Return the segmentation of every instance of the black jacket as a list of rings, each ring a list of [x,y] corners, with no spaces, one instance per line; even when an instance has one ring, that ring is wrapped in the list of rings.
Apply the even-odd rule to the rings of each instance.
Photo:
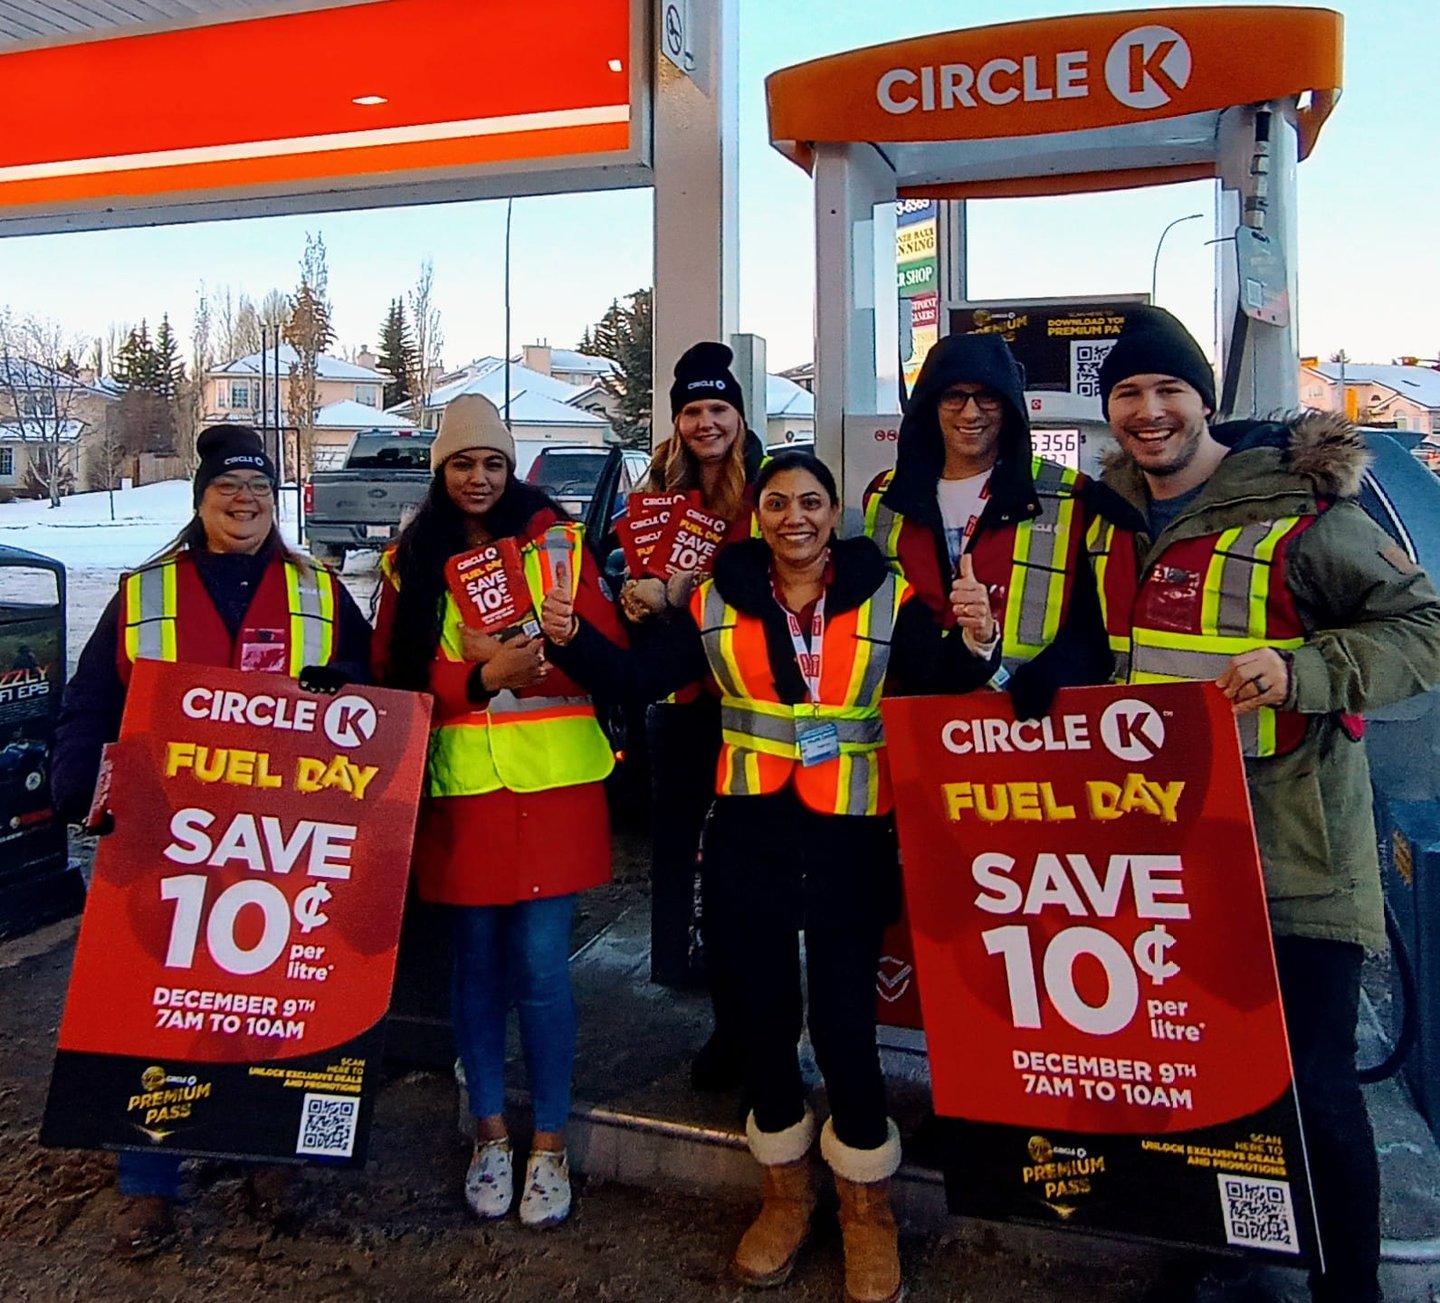
[[[117,665],[120,612],[120,597],[118,591],[108,604],[80,656],[74,675],[66,686],[59,716],[52,762],[52,790],[57,809],[69,822],[83,819],[91,802],[103,747],[118,738],[126,693]],[[266,551],[254,556],[196,551],[190,555],[207,592],[233,639],[243,625],[244,615],[273,554]],[[369,656],[370,626],[347,589],[337,582],[338,600],[335,655],[329,663],[356,683],[370,682]]]

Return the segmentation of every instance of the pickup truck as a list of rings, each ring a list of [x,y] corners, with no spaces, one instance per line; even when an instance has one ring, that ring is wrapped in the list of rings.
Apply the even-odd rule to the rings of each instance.
[[[434,435],[430,432],[375,430],[355,434],[340,470],[314,471],[305,489],[305,530],[310,553],[318,560],[343,564],[346,551],[388,547],[426,495],[431,479],[429,452]]]

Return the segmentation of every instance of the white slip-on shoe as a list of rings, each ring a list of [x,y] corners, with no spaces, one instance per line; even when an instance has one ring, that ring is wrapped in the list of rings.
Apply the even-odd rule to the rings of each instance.
[[[558,1225],[568,1217],[571,1204],[571,1191],[566,1151],[532,1150],[527,1163],[519,1213],[521,1223],[534,1229],[542,1229]]]
[[[472,1211],[481,1219],[487,1220],[505,1217],[513,1204],[513,1157],[508,1139],[502,1138],[477,1144],[465,1180],[465,1198]]]

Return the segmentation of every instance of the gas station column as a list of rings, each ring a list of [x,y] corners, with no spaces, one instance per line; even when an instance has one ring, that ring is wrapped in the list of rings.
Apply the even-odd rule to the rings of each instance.
[[[869,143],[816,143],[814,160],[816,256],[815,451],[845,483],[842,432],[845,413],[873,413],[893,406],[893,392],[881,403],[880,372],[893,376],[897,362],[897,320],[894,267],[895,174],[880,152]],[[877,365],[888,343],[889,367]]]
[[[675,361],[688,346],[705,339],[728,341],[738,324],[738,83],[737,0],[658,0],[656,21],[653,135],[655,276],[654,280],[652,445],[668,437],[672,425],[667,398]]]
[[[1218,116],[1217,157],[1220,185],[1216,235],[1224,237],[1216,242],[1216,326],[1224,368],[1220,390],[1223,413],[1236,417],[1261,417],[1299,407],[1298,346],[1298,256],[1296,204],[1299,141],[1294,100],[1230,107]]]

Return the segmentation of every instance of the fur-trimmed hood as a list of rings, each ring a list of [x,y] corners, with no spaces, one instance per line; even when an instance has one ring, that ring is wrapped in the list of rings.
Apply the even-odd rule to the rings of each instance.
[[[1238,420],[1211,426],[1210,433],[1230,450],[1197,501],[1197,507],[1239,497],[1271,494],[1302,495],[1331,501],[1356,497],[1372,457],[1357,426],[1335,413],[1301,412],[1269,420]],[[1116,447],[1103,460],[1103,480],[1093,486],[1088,500],[1104,514],[1113,518],[1119,508],[1115,498],[1143,512],[1148,499],[1143,477],[1131,455]]]

